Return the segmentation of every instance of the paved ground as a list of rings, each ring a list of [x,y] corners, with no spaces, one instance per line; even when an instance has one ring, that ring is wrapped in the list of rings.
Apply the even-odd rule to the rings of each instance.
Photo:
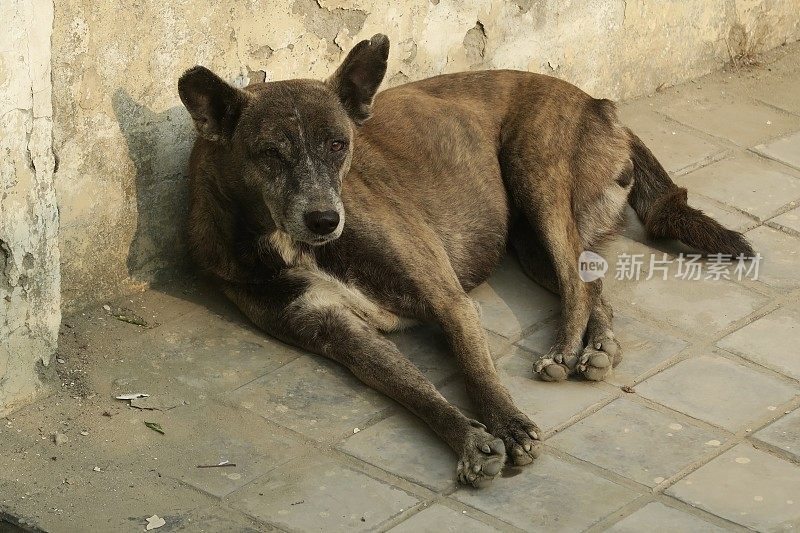
[[[648,531],[790,530],[800,525],[800,233],[800,47],[775,53],[774,62],[752,70],[718,74],[621,106],[621,116],[647,141],[677,181],[691,189],[691,202],[748,235],[762,255],[757,281],[731,268],[726,281],[707,264],[699,280],[687,279],[677,243],[645,241],[636,222],[608,249],[607,285],[626,359],[607,383],[547,383],[531,379],[531,364],[549,345],[558,311],[556,299],[527,280],[510,259],[473,296],[480,301],[500,372],[519,405],[545,430],[545,453],[522,472],[509,472],[483,492],[454,485],[455,457],[433,434],[397,405],[365,387],[336,365],[270,340],[247,325],[235,310],[198,282],[161,288],[65,320],[57,370],[63,386],[53,396],[0,422],[0,510],[49,531],[143,531],[152,514],[167,521],[159,531],[356,530],[437,531],[591,530]],[[419,328],[395,337],[399,345],[456,404],[470,411],[459,375],[436,330]],[[624,273],[639,253],[643,259],[641,280],[614,279]],[[136,408],[112,396],[136,391],[152,395]],[[148,322],[144,327],[115,319],[121,306]],[[159,423],[164,435],[148,428],[144,422]],[[228,460],[237,466],[201,468]]]

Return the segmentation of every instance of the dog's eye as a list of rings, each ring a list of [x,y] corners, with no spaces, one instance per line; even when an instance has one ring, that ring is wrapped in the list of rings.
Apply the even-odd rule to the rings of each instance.
[[[340,151],[345,148],[346,144],[346,142],[344,141],[336,140],[329,143],[329,147],[331,151],[336,152]]]
[[[273,147],[266,147],[263,151],[263,153],[266,157],[274,159],[282,160],[283,158],[280,152],[277,148]]]

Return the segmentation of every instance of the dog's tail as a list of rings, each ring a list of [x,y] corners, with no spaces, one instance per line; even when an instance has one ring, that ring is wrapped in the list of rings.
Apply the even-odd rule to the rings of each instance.
[[[687,190],[676,185],[671,179],[666,171],[637,135],[630,132],[634,182],[629,196],[628,201],[644,224],[649,237],[677,239],[694,248],[713,254],[729,254],[735,257],[742,255],[749,257],[755,256],[752,247],[741,233],[726,228],[699,210],[691,207],[687,204]]]

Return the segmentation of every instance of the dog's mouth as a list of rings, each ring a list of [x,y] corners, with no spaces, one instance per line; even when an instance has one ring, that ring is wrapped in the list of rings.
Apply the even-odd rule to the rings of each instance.
[[[342,233],[342,227],[330,234],[321,236],[314,236],[309,240],[305,242],[313,246],[322,246],[330,243],[335,241],[339,239]]]
[[[275,224],[278,230],[288,235],[294,242],[301,243],[313,247],[322,246],[338,239],[342,234],[344,227],[344,215],[340,214],[340,220],[336,228],[328,233],[324,233],[316,232],[303,221],[297,221],[292,218],[284,218],[280,220],[276,220]]]
[[[293,240],[313,247],[322,246],[338,239],[340,235],[336,232],[329,235],[320,236],[314,235],[295,235],[289,232],[286,232],[291,235]]]

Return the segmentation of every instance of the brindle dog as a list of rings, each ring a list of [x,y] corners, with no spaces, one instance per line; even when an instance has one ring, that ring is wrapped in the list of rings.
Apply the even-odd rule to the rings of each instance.
[[[223,291],[258,327],[281,340],[340,362],[368,385],[392,397],[425,421],[458,454],[457,479],[480,487],[496,477],[506,460],[522,466],[536,457],[539,429],[514,403],[497,375],[477,310],[467,291],[486,280],[511,244],[529,277],[562,296],[562,320],[554,347],[534,368],[542,379],[555,381],[576,373],[600,381],[622,357],[611,328],[612,309],[601,295],[602,281],[582,282],[577,267],[580,252],[595,249],[619,229],[626,200],[631,204],[652,236],[678,239],[707,252],[753,255],[747,240],[687,205],[685,189],[677,187],[641,140],[618,122],[612,102],[593,98],[564,81],[532,73],[504,70],[441,75],[376,93],[386,71],[389,43],[383,34],[358,43],[328,81],[294,80],[253,84],[240,91],[203,67],[193,67],[179,79],[179,93],[200,134],[191,155],[189,241],[195,261],[218,281]],[[417,319],[439,324],[464,373],[467,392],[478,409],[479,421],[466,417],[437,391],[433,384],[383,335]]]

